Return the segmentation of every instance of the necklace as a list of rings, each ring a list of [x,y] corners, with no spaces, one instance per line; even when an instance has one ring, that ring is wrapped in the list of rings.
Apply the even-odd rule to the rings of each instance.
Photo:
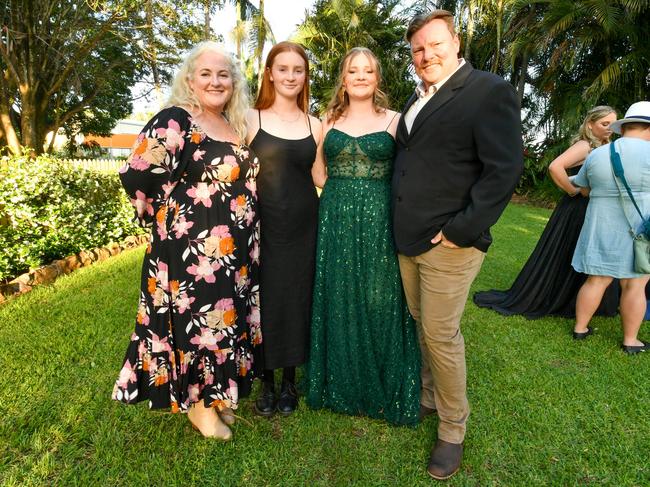
[[[283,122],[288,123],[293,123],[297,121],[298,121],[302,114],[302,112],[298,112],[298,113],[295,118],[291,119],[286,119],[284,118],[277,112],[272,108],[269,109]]]

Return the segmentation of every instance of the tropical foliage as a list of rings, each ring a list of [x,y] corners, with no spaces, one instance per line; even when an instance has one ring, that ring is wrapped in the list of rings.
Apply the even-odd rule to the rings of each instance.
[[[236,24],[228,34],[225,28],[219,32],[219,36],[227,35],[235,43],[235,52],[244,65],[246,75],[252,90],[255,91],[261,78],[264,48],[267,44],[276,42],[271,26],[265,16],[265,0],[258,0],[257,5],[249,0],[193,0],[203,9],[204,29],[204,39],[214,38],[211,27],[212,15],[222,10],[228,5],[234,6],[236,14]]]
[[[547,163],[566,147],[588,108],[598,104],[610,104],[622,113],[633,102],[650,97],[650,24],[646,20],[650,11],[650,0],[409,0],[315,0],[294,39],[307,47],[312,61],[313,110],[318,113],[325,107],[338,73],[341,59],[349,48],[362,45],[374,50],[383,66],[384,86],[393,108],[400,109],[415,85],[408,47],[402,37],[412,13],[440,7],[455,12],[462,43],[461,54],[477,68],[495,72],[514,84],[522,104],[528,159],[524,185],[531,188],[544,179]],[[8,0],[0,8],[0,144],[18,155],[26,145],[38,152],[52,150],[43,144],[47,132],[63,128],[70,138],[79,132],[107,134],[116,121],[131,111],[131,90],[137,81],[161,94],[182,51],[201,39],[232,39],[246,71],[253,92],[262,69],[264,47],[275,40],[265,14],[265,0],[185,0],[172,5],[161,0],[95,0],[84,2],[49,0]],[[224,7],[234,5],[237,20],[233,30],[220,24]]]
[[[415,84],[409,70],[410,62],[409,50],[404,38],[407,16],[397,0],[380,1],[376,0],[351,0],[343,1],[317,0],[312,11],[298,31],[294,40],[303,44],[308,50],[312,63],[312,83],[313,111],[319,113],[323,112],[329,100],[339,74],[341,61],[348,50],[357,46],[365,46],[372,50],[379,58],[384,80],[384,90],[388,95],[393,107],[398,110],[411,94]]]
[[[24,155],[0,160],[0,256],[0,281],[56,259],[62,258],[84,249],[89,249],[120,240],[143,231],[133,221],[133,209],[120,185],[117,175],[79,169],[55,159],[42,156],[33,159]]]
[[[367,0],[317,0],[296,37],[309,49],[316,67],[313,88],[315,106],[322,109],[338,70],[338,63],[347,49],[355,45],[365,45],[378,54],[385,70],[386,88],[398,109],[414,85],[408,48],[401,38],[413,12],[444,8],[455,14],[461,39],[461,54],[477,68],[497,73],[513,84],[521,101],[527,150],[527,166],[521,189],[534,187],[543,180],[548,163],[566,148],[588,109],[598,104],[608,104],[623,112],[632,102],[650,98],[650,26],[647,20],[650,10],[650,0],[443,0],[436,2],[426,0],[406,2]]]
[[[467,20],[459,26],[464,45],[463,54],[477,67],[500,74],[515,86],[522,102],[526,135],[532,150],[543,154],[536,165],[538,177],[544,173],[549,162],[566,148],[588,109],[596,105],[609,104],[622,114],[632,102],[650,98],[650,25],[647,21],[650,10],[650,0],[526,0],[443,0],[439,5],[456,13],[457,18]],[[532,148],[532,140],[538,141]]]

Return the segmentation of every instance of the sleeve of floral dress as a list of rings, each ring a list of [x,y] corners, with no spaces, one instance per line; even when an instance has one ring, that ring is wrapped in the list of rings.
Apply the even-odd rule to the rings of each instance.
[[[180,162],[187,159],[182,157],[186,142],[185,137],[190,132],[191,121],[187,112],[177,107],[172,107],[163,110],[157,114],[147,123],[137,139],[125,165],[120,169],[120,177],[122,184],[135,208],[138,221],[142,226],[149,227],[153,224],[154,203],[167,199],[184,170]]]

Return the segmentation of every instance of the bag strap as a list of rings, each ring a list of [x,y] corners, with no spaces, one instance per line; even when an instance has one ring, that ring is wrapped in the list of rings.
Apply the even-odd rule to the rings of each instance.
[[[615,141],[610,144],[610,157],[615,176],[617,176],[622,182],[637,212],[641,218],[645,224],[645,219],[642,214],[634,198],[631,190],[626,180],[620,156],[615,147]],[[620,193],[620,187],[619,190]]]
[[[610,144],[610,161],[614,175],[614,179],[617,186],[624,215],[630,228],[629,229],[630,233],[635,239],[637,235],[629,218],[625,210],[625,206],[623,198],[623,194],[620,185],[619,180],[623,183],[628,195],[641,219],[643,224],[644,232],[641,232],[649,236],[650,224],[643,216],[635,200],[631,190],[626,180],[620,156],[615,147],[615,141]]]

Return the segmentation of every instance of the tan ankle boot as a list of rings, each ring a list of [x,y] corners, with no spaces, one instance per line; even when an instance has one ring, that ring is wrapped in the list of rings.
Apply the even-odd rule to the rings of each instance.
[[[205,408],[202,399],[192,405],[187,414],[189,420],[194,428],[198,430],[204,437],[210,438],[214,438],[226,441],[232,439],[232,431],[228,427],[219,417],[214,408]]]

